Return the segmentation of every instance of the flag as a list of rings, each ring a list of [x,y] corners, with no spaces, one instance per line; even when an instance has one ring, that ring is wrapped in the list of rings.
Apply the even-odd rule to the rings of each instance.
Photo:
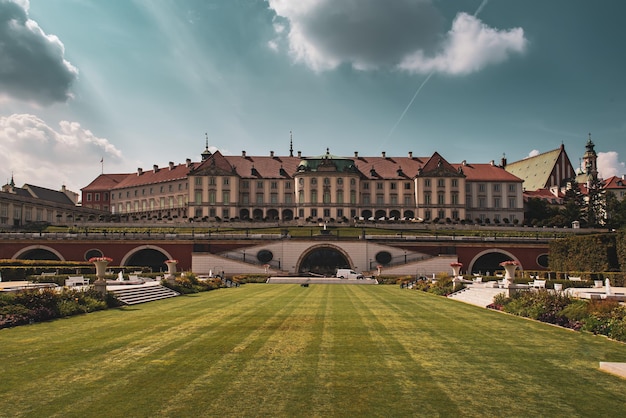
[[[103,158],[102,156],[100,163],[103,163]]]

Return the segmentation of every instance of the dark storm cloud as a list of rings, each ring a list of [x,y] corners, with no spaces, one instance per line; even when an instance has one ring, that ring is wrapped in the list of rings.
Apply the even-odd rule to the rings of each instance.
[[[332,2],[332,7],[317,7],[301,21],[303,34],[319,48],[334,56],[350,61],[357,67],[373,67],[392,66],[398,64],[405,55],[417,49],[431,51],[438,41],[438,34],[442,33],[443,18],[430,2],[407,0],[384,2],[377,0],[344,0],[340,2]]]
[[[10,0],[0,0],[0,96],[6,96],[43,105],[47,105],[57,102],[66,102],[71,96],[69,90],[71,85],[77,76],[78,72],[69,62],[64,59],[64,46],[56,36],[45,34],[35,21],[28,19],[27,3],[20,4]]]

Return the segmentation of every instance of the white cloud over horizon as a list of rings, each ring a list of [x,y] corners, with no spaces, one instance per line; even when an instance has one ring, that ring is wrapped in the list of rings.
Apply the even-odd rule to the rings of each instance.
[[[613,176],[616,176],[620,177],[626,173],[626,164],[619,161],[619,154],[613,150],[608,152],[597,152],[597,159],[598,173],[600,178],[607,179]]]
[[[11,171],[5,173],[8,178],[13,175],[18,186],[27,183],[58,190],[63,185],[76,192],[94,179],[100,171],[100,161],[103,157],[106,163],[121,166],[123,160],[121,151],[106,139],[97,137],[91,131],[84,129],[78,122],[61,121],[56,128],[47,125],[42,119],[30,114],[14,114],[7,117],[0,117],[0,166]]]
[[[64,102],[71,98],[70,88],[78,75],[78,70],[68,61],[64,58],[65,52],[63,43],[54,35],[48,35],[39,27],[38,23],[28,17],[29,1],[5,0],[0,0],[0,99],[5,96],[39,105],[47,106],[55,102]]]
[[[409,72],[426,74],[434,72],[452,75],[461,75],[478,71],[489,65],[505,61],[511,54],[524,52],[528,43],[522,28],[500,30],[488,27],[476,17],[462,12],[457,14],[448,33],[443,32],[444,18],[430,0],[405,0],[394,2],[393,5],[375,0],[343,1],[339,3],[326,0],[305,0],[298,2],[283,0],[268,0],[270,8],[276,12],[275,32],[278,40],[286,37],[293,60],[304,64],[316,72],[332,70],[343,64],[348,64],[358,70],[371,70],[385,68],[395,68]],[[279,43],[275,40],[269,45],[274,49]]]

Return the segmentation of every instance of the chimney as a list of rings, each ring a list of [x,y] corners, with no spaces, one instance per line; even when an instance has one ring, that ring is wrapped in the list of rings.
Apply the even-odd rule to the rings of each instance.
[[[501,164],[502,168],[505,168],[507,164],[507,160],[505,155],[504,153],[501,160]]]
[[[408,158],[412,158],[411,159],[413,158],[413,154],[412,151],[409,151],[408,154]]]
[[[142,168],[138,168],[137,170],[137,174],[138,176],[142,175],[143,171]]]
[[[241,154],[242,157],[246,157],[246,151],[244,150],[242,150],[242,156]]]
[[[174,167],[174,162],[171,162],[170,160],[169,164],[169,168],[171,171]]]
[[[302,154],[301,155],[301,151],[297,151],[297,157],[300,158],[301,158]]]
[[[461,166],[466,166],[467,164],[466,160],[463,160],[461,164],[463,165]]]
[[[493,160],[491,160],[490,163],[491,166],[494,166],[495,165],[495,161]]]
[[[274,151],[270,151],[270,157],[274,157]]]
[[[382,158],[386,158],[386,152],[384,151],[383,150],[381,154]]]
[[[154,164],[153,167],[153,171],[154,173],[158,172],[158,165]]]
[[[190,167],[191,165],[191,159],[187,158],[186,161],[186,167]]]
[[[62,185],[61,190],[61,192],[65,192],[66,190],[66,186],[64,185]]]
[[[354,153],[354,157],[357,158],[358,158],[358,153],[359,155],[358,151],[355,151]]]

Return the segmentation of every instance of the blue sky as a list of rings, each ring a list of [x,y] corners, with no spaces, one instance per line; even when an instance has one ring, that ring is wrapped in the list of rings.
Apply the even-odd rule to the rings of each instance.
[[[591,132],[603,177],[626,174],[626,55],[621,44],[626,37],[626,2],[619,0],[522,0],[296,0],[0,0],[0,173],[3,181],[14,175],[17,184],[29,183],[57,189],[63,184],[78,192],[103,170],[107,172],[127,172],[200,158],[207,134],[211,150],[218,149],[225,154],[240,154],[243,149],[250,155],[288,154],[291,131],[294,150],[309,156],[323,154],[328,146],[332,154],[350,156],[357,150],[361,155],[405,155],[430,156],[435,150],[451,162],[498,162],[504,153],[510,162],[564,145],[575,167]]]

